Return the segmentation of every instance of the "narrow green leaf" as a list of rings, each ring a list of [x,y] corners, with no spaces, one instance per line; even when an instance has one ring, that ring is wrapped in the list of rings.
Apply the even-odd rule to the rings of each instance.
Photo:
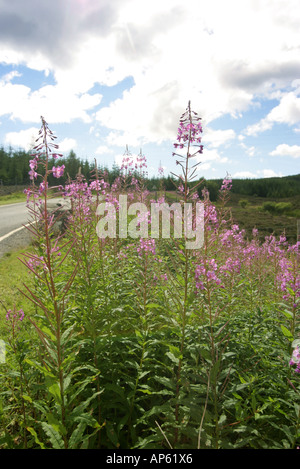
[[[281,330],[285,337],[290,338],[288,339],[293,340],[293,335],[291,333],[285,326],[281,325]]]
[[[74,324],[71,326],[65,331],[64,332],[61,337],[61,345],[64,345],[66,341],[70,338],[70,336],[72,333],[75,326],[75,324]]]
[[[41,328],[42,332],[46,335],[47,335],[49,340],[49,338],[54,342],[56,342],[56,337],[53,333],[48,327],[44,326],[42,327]]]
[[[175,355],[174,354],[170,352],[166,352],[166,355],[169,357],[171,361],[177,365],[179,364],[179,359],[175,357]]]
[[[74,418],[74,421],[83,423],[87,426],[89,426],[93,428],[101,428],[100,424],[98,423],[96,419],[89,414],[88,413],[84,413]]]
[[[86,423],[82,421],[77,425],[77,426],[73,432],[69,440],[69,444],[68,442],[69,449],[76,449],[78,445],[78,444],[82,443],[83,435],[86,428]]]
[[[54,398],[57,403],[61,404],[61,397],[60,388],[58,384],[59,383],[54,383],[48,387],[48,390],[49,392]]]
[[[27,401],[31,403],[33,402],[30,396],[23,394],[22,397],[25,401]]]
[[[219,419],[218,423],[219,425],[223,425],[225,422],[227,418],[225,414],[222,414]]]
[[[160,304],[156,303],[148,303],[146,306],[147,309],[163,309],[163,308]]]
[[[43,376],[48,376],[52,378],[55,378],[55,376],[45,367],[31,360],[26,358],[25,361],[27,363],[37,369],[42,373],[45,375]]]
[[[31,427],[26,427],[27,431],[29,431],[30,434],[34,437],[35,443],[37,443],[40,447],[41,449],[45,449],[45,445],[40,441],[35,430]]]
[[[49,438],[52,445],[54,449],[64,449],[64,442],[62,437],[57,430],[54,429],[53,426],[45,422],[42,422],[42,427]]]
[[[119,444],[119,440],[115,430],[110,422],[106,422],[106,433],[109,440],[110,440],[117,448]]]

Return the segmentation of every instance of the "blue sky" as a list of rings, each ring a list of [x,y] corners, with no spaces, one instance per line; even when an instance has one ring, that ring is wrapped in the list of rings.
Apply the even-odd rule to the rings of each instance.
[[[56,135],[61,151],[67,155],[72,148],[80,158],[98,161],[100,165],[120,164],[127,144],[133,155],[143,152],[147,158],[149,176],[156,175],[161,163],[166,174],[176,169],[172,143],[176,140],[178,122],[190,99],[193,110],[202,117],[204,151],[200,158],[198,177],[221,178],[228,173],[233,177],[264,177],[300,174],[300,9],[298,0],[209,0],[152,0],[57,0],[38,2],[31,0],[0,1],[0,146],[29,149],[37,135],[42,114]]]

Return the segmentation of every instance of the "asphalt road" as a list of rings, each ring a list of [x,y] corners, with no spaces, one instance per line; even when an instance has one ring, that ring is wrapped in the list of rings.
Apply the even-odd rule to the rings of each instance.
[[[30,215],[26,206],[25,202],[20,203],[11,204],[0,206],[0,241],[1,243],[1,238],[17,229],[22,227],[22,225],[27,225],[30,221]]]
[[[11,204],[0,206],[0,241],[9,234],[15,232],[13,231],[18,230],[23,226],[31,222],[32,220],[31,214],[27,207],[25,202],[19,203]],[[56,209],[57,207],[62,205],[67,208],[71,206],[69,203],[61,198],[48,199],[48,205],[49,209]]]
[[[0,258],[7,253],[14,250],[26,248],[32,242],[32,235],[30,231],[23,227],[32,221],[30,212],[27,207],[25,202],[22,203],[11,204],[0,206]],[[56,209],[59,205],[64,205],[67,209],[69,204],[62,199],[55,198],[48,201],[48,205],[49,209]]]
[[[22,226],[30,222],[30,215],[26,206],[26,203],[15,203],[17,204],[12,204],[0,206],[0,258],[12,251],[25,248],[31,243],[32,236],[30,232]]]

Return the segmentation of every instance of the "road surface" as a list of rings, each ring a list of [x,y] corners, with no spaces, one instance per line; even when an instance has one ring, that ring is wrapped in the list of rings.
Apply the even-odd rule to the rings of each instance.
[[[11,204],[0,206],[0,243],[2,238],[20,228],[24,225],[30,223],[30,215],[26,206],[26,202]]]
[[[12,204],[0,206],[0,258],[6,253],[10,251],[28,246],[32,238],[31,233],[23,226],[29,224],[32,220],[31,215],[27,207],[25,202]],[[52,202],[48,201],[49,207],[54,208],[53,209],[57,207],[56,203],[66,206],[66,203],[61,199],[51,199]]]

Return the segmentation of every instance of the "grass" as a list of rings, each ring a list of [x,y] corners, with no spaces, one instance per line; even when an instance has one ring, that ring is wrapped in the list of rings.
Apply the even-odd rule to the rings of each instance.
[[[12,309],[15,305],[17,309],[21,308],[25,309],[28,301],[17,289],[22,287],[24,281],[30,282],[30,278],[28,272],[28,270],[19,259],[24,250],[20,250],[18,251],[6,253],[0,260],[0,301],[4,304],[7,309]],[[2,321],[6,314],[4,308],[1,306],[0,323],[0,331]]]
[[[255,227],[259,230],[261,241],[266,236],[273,234],[279,237],[284,231],[288,242],[293,243],[297,241],[297,219],[300,219],[300,196],[296,196],[282,199],[264,198],[250,196],[246,197],[232,192],[228,206],[231,210],[233,220],[239,225],[241,229],[245,229],[247,236],[251,236],[252,229]],[[281,214],[277,214],[271,213],[263,209],[263,205],[267,202],[280,202],[278,201],[291,204],[291,209]],[[238,202],[245,199],[249,202],[243,209]]]
[[[22,192],[16,192],[9,194],[0,196],[0,206],[3,205],[11,204],[13,203],[26,202],[26,195]]]
[[[246,196],[239,194],[231,193],[227,208],[231,211],[233,222],[238,224],[240,228],[245,230],[246,236],[251,238],[253,228],[257,228],[259,232],[260,240],[264,241],[265,237],[270,235],[281,236],[284,231],[288,242],[294,244],[297,240],[297,220],[300,220],[300,195],[281,199],[269,198],[265,198],[253,196]],[[291,205],[291,209],[287,210],[282,213],[271,213],[263,209],[265,202],[282,202]],[[179,199],[176,192],[167,191],[166,196],[167,200],[170,204]],[[246,200],[247,204],[244,208],[240,205],[240,200]],[[213,203],[218,207],[218,201]]]

